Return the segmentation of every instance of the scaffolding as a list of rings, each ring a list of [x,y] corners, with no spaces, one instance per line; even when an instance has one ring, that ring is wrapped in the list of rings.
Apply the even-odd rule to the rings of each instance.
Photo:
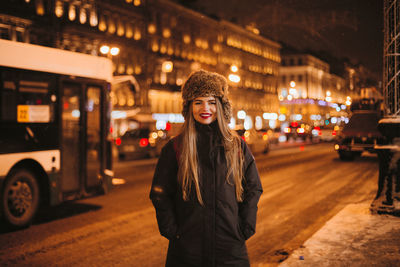
[[[384,45],[383,58],[384,62],[383,75],[384,96],[387,109],[387,113],[385,117],[379,121],[378,128],[387,140],[386,144],[380,145],[375,145],[374,148],[378,156],[379,166],[378,191],[370,209],[372,213],[385,214],[400,215],[400,88],[400,0],[384,0]]]
[[[400,115],[400,43],[400,0],[384,0],[384,51],[383,60],[384,64],[383,77],[383,84],[385,100],[385,103],[388,109],[388,115]]]

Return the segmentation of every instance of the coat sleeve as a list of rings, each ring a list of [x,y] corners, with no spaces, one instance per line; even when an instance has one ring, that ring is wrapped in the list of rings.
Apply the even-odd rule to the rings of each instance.
[[[173,147],[173,140],[170,140],[163,148],[156,167],[152,183],[150,194],[150,198],[155,208],[158,225],[160,234],[168,239],[172,239],[176,236],[177,228],[176,217],[174,201],[177,187],[177,177],[178,165],[174,148]]]
[[[240,227],[242,231],[245,239],[251,238],[250,237],[255,234],[256,224],[256,220],[258,207],[257,206],[261,195],[263,191],[259,175],[254,158],[244,141],[242,141],[242,144],[244,156],[244,171],[243,190],[244,188],[243,197],[243,202],[239,203]]]

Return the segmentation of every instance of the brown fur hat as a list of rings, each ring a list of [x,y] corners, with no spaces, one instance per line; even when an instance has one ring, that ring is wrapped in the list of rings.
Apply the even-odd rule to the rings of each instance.
[[[228,92],[228,84],[226,78],[219,74],[214,72],[210,72],[203,70],[199,70],[190,74],[188,78],[182,87],[182,91],[183,107],[182,113],[185,118],[188,115],[190,102],[198,97],[211,96],[218,97],[221,101],[223,107],[224,113],[223,115],[228,124],[232,115],[231,105],[227,96]]]

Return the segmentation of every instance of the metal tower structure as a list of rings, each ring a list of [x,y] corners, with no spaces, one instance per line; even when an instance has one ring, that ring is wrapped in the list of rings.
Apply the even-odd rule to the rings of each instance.
[[[384,51],[383,60],[384,64],[383,75],[383,84],[385,100],[389,115],[400,115],[400,43],[400,0],[384,0]]]

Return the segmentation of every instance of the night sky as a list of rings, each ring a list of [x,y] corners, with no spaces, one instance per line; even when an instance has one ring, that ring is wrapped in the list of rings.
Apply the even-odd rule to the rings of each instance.
[[[377,79],[381,79],[382,71],[383,43],[383,0],[245,0],[175,0],[178,2],[207,15],[228,20],[243,26],[251,24],[259,28],[262,35],[304,51],[326,52],[338,58],[348,58],[354,64],[361,63],[375,73]]]

